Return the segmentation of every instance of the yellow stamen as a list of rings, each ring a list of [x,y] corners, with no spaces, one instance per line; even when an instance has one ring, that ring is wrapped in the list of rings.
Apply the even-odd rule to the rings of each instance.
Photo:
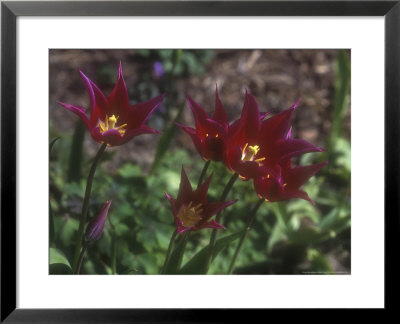
[[[286,187],[287,185],[287,183],[285,183],[284,182],[283,187]]]
[[[120,126],[116,127],[117,130],[119,130],[126,127],[128,125],[126,123]]]
[[[257,145],[252,146],[247,143],[246,144],[242,150],[242,161],[254,161],[258,163],[259,163],[265,160],[266,158],[264,157],[256,159],[254,159],[257,154],[260,150],[260,147]],[[248,148],[246,152],[246,150],[247,146]]]
[[[206,133],[206,137],[210,136],[208,135],[210,134]]]
[[[219,136],[219,134],[215,134],[217,135],[214,137],[218,138]]]
[[[264,198],[265,202],[269,202],[269,200],[265,198],[265,200]]]
[[[192,226],[196,224],[197,222],[201,220],[201,216],[200,215],[203,211],[201,203],[197,204],[196,206],[192,207],[192,202],[190,202],[187,206],[183,206],[180,210],[177,216],[182,222],[184,226]]]
[[[270,178],[270,174],[267,174],[266,178],[267,177],[268,180]]]
[[[247,142],[242,150],[242,161],[246,155],[245,152],[245,151],[248,145],[248,144]]]
[[[116,129],[122,135],[124,135],[126,131],[125,129],[127,126],[127,124],[126,123],[120,126],[115,127],[119,117],[119,116],[112,115],[111,117],[108,117],[107,113],[105,116],[104,123],[103,121],[99,121],[99,124],[100,132],[103,133],[111,129]]]
[[[107,130],[104,124],[105,123],[99,122],[100,131],[103,133]]]
[[[109,126],[110,130],[111,129],[115,128],[115,125],[117,121],[117,117],[116,119],[115,115],[112,115],[112,116],[108,118]]]

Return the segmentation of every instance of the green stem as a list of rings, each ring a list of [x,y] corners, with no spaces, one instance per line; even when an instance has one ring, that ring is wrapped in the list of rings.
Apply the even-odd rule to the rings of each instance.
[[[175,244],[175,240],[178,233],[176,229],[173,233],[171,238],[170,241],[167,252],[167,255],[165,259],[164,265],[161,272],[162,274],[166,272],[165,271],[169,262],[173,249],[173,248]]]
[[[87,180],[85,193],[80,220],[77,238],[75,248],[73,265],[74,273],[76,272],[78,263],[79,255],[81,249],[83,236],[84,232],[84,228],[86,223],[89,206],[90,195],[94,176],[98,163],[101,157],[107,146],[107,144],[103,143],[97,153],[94,160],[89,173]]]
[[[208,270],[211,264],[213,253],[214,255],[214,250],[215,248],[218,230],[217,229],[213,229],[211,236],[209,246],[210,244],[210,253],[209,251],[207,270]],[[220,198],[220,201],[224,201],[228,195],[234,184],[239,176],[238,173],[234,173],[225,187],[223,192]],[[216,222],[219,223],[220,221],[222,211],[220,211],[216,216]]]
[[[228,274],[232,274],[236,261],[236,260],[244,242],[245,238],[247,237],[248,233],[252,226],[254,222],[256,213],[257,211],[264,201],[264,199],[260,199],[254,207],[249,215],[245,230],[241,237],[235,252],[228,271]]]
[[[177,256],[178,261],[176,265],[176,270],[175,268],[174,273],[176,273],[180,270],[183,258],[187,243],[191,233],[192,232],[188,231],[184,233],[179,244],[182,244],[182,248],[178,249],[179,253]]]
[[[75,269],[74,273],[75,274],[79,275],[81,266],[85,252],[86,252],[88,245],[88,243],[85,243],[82,248],[81,252],[78,259],[76,271]]]
[[[206,174],[208,168],[211,162],[211,160],[208,160],[204,165],[201,173],[200,178],[199,178],[197,187],[199,187],[202,183]]]

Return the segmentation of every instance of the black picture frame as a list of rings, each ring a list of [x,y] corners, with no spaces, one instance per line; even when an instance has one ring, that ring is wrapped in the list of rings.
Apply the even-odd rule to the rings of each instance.
[[[16,20],[18,16],[384,16],[385,22],[385,310],[396,309],[395,295],[399,286],[399,277],[397,268],[391,265],[393,258],[398,259],[398,241],[400,225],[399,208],[399,151],[400,57],[400,0],[394,1],[154,1],[133,1],[69,2],[47,1],[21,2],[5,1],[1,3],[1,169],[1,321],[8,323],[85,323],[172,322],[176,323],[209,322],[234,322],[238,318],[238,312],[257,317],[264,315],[265,310],[238,310],[216,309],[212,310],[162,309],[104,309],[100,310],[80,309],[16,309],[16,302],[16,182],[16,53],[16,43],[17,39]]]

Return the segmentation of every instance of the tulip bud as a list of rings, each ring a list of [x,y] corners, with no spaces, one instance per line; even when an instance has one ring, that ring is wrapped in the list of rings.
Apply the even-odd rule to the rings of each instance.
[[[88,225],[86,229],[86,233],[85,236],[87,241],[96,241],[100,239],[103,233],[106,220],[107,219],[108,211],[112,201],[108,199],[105,203],[96,217],[94,217]]]

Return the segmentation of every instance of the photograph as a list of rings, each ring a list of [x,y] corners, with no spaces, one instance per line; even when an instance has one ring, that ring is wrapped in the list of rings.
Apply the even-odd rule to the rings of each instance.
[[[78,49],[49,49],[49,271],[49,275],[243,275],[351,275],[351,50],[346,48],[316,49]]]

